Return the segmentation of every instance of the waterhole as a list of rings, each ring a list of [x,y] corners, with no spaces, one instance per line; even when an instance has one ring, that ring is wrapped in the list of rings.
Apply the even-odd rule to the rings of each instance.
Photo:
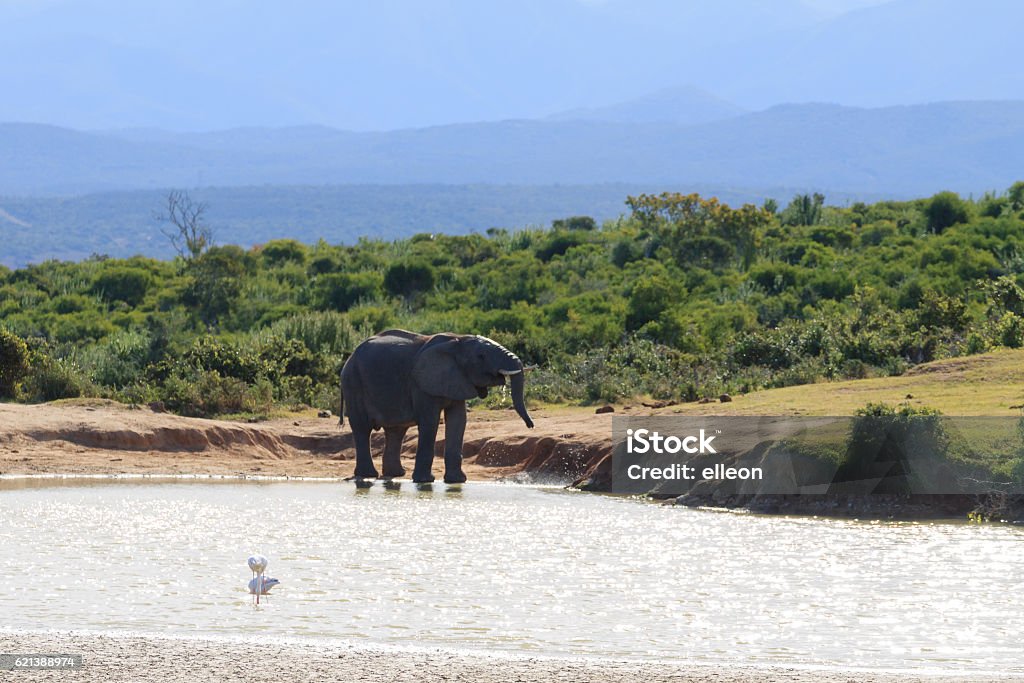
[[[355,642],[483,649],[523,653],[776,664],[1024,672],[1020,635],[1024,630],[1024,538],[1019,528],[942,523],[879,523],[729,514],[666,507],[641,500],[504,484],[355,486],[347,482],[254,482],[87,480],[0,480],[0,611],[5,628],[156,632],[187,635],[222,634],[254,638],[313,637]],[[248,594],[246,558],[257,551],[270,559],[268,574],[282,582],[257,609]]]

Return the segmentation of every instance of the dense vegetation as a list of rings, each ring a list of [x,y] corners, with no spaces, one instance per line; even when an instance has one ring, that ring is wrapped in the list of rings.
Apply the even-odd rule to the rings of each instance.
[[[626,217],[600,225],[585,216],[555,221],[550,228],[458,236],[422,234],[400,241],[365,239],[347,246],[279,239],[248,250],[233,246],[190,245],[176,260],[91,258],[78,263],[50,261],[12,271],[0,269],[0,395],[34,401],[95,394],[135,403],[158,401],[183,414],[263,413],[275,405],[335,407],[339,364],[363,337],[393,325],[426,332],[448,330],[486,334],[540,367],[531,375],[527,392],[534,401],[585,403],[643,394],[675,400],[827,380],[899,374],[915,363],[1024,344],[1024,182],[972,202],[949,192],[914,201],[828,207],[820,195],[798,196],[781,211],[773,202],[736,208],[694,195],[666,194],[629,197]]]

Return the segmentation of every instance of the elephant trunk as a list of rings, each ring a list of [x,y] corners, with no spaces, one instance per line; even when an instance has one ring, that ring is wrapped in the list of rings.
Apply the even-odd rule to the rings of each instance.
[[[528,428],[533,428],[534,424],[527,410],[524,398],[525,372],[521,370],[509,376],[511,392],[514,407],[516,411]]]

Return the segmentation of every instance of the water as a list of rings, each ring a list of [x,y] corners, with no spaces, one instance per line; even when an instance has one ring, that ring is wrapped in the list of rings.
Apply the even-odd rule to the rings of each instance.
[[[74,481],[75,486],[0,480],[0,623],[7,628],[45,628],[270,637],[317,637],[369,643],[488,649],[522,653],[776,664],[1024,672],[1019,636],[1024,630],[1024,530],[1003,526],[852,522],[728,514],[664,507],[643,501],[541,488],[497,484],[357,489],[351,483]],[[245,558],[258,551],[270,559],[268,574],[283,582],[258,609],[244,588],[250,577]]]

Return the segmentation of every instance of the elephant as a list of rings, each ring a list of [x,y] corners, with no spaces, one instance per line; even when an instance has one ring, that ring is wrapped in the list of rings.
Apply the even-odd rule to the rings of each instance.
[[[400,459],[401,445],[407,429],[415,424],[418,428],[418,440],[412,479],[418,483],[431,482],[435,440],[442,410],[445,416],[444,479],[445,483],[461,483],[467,480],[462,468],[462,445],[467,418],[466,399],[487,397],[489,387],[503,386],[508,378],[515,410],[528,428],[534,428],[524,401],[525,368],[519,358],[496,342],[483,336],[447,333],[424,335],[392,328],[370,337],[358,345],[341,370],[340,421],[348,417],[356,452],[355,480],[379,478],[370,450],[370,432],[383,428],[385,435],[382,469],[385,479],[405,476]]]

